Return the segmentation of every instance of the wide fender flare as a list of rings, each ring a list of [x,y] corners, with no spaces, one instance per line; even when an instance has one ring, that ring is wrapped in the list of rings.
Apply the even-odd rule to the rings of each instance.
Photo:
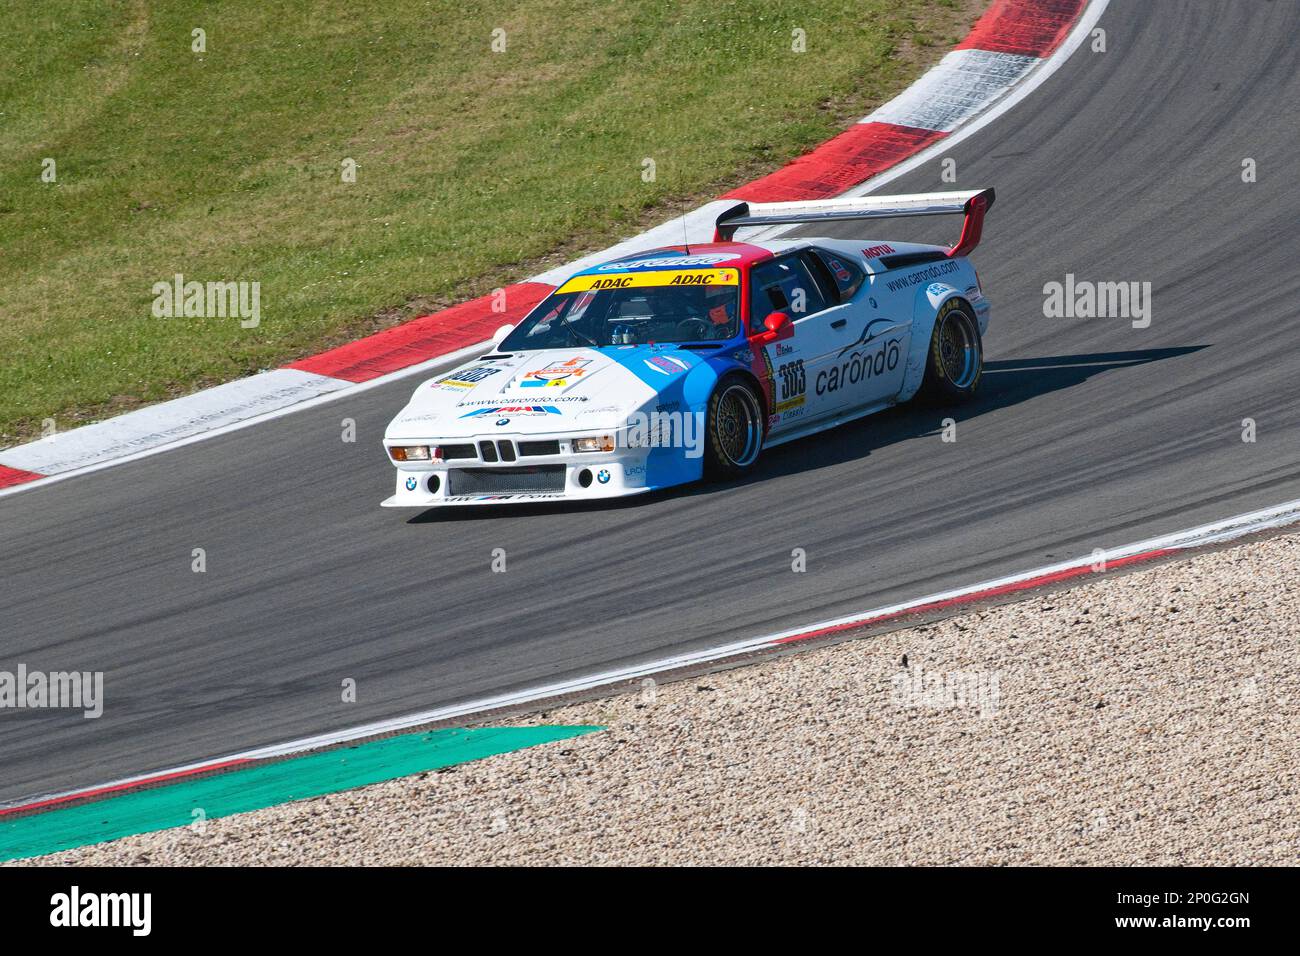
[[[955,299],[965,301],[966,297],[955,286],[942,282],[933,282],[918,291],[914,299],[914,309],[912,321],[912,332],[903,384],[898,396],[898,402],[904,402],[913,397],[923,384],[934,327],[941,310],[945,304]]]
[[[640,409],[646,415],[663,414],[674,416],[680,415],[679,425],[673,429],[674,441],[667,447],[655,447],[648,453],[646,483],[651,488],[665,487],[702,478],[704,459],[704,425],[709,399],[720,375],[709,361],[699,361],[687,372],[659,390],[655,397]]]
[[[685,408],[695,412],[707,412],[708,401],[721,377],[729,370],[730,364],[722,361],[707,359],[696,364],[683,378],[681,385],[681,399]]]

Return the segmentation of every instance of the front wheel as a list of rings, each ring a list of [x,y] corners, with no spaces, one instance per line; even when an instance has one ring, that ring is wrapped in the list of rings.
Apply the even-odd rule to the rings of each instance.
[[[723,380],[715,390],[708,403],[705,456],[706,475],[715,479],[733,478],[748,472],[757,460],[762,447],[764,435],[764,422],[762,401],[748,382],[739,376],[731,376]]]
[[[968,305],[961,300],[949,299],[940,309],[934,326],[924,379],[920,391],[921,398],[937,404],[949,404],[967,401],[974,396],[982,376],[983,362],[982,342],[978,325]]]

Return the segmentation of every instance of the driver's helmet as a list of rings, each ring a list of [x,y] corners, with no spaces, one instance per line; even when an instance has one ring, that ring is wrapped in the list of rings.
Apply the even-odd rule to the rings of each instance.
[[[706,288],[705,304],[707,320],[720,332],[722,327],[731,325],[736,316],[735,314],[737,299],[734,286],[711,286]]]

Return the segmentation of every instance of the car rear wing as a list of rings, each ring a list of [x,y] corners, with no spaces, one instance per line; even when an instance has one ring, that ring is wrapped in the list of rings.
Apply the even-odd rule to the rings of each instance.
[[[956,244],[949,249],[948,257],[967,256],[980,242],[984,215],[993,204],[996,195],[992,187],[980,190],[787,202],[759,203],[741,202],[719,215],[716,221],[715,242],[731,241],[739,228],[763,226],[956,214],[965,215],[962,232]]]

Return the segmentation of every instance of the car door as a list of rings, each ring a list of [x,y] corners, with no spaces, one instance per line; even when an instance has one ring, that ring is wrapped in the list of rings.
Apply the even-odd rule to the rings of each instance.
[[[879,302],[864,270],[847,256],[821,247],[810,252],[812,270],[830,287],[852,332],[834,359],[826,363],[826,380],[815,383],[816,387],[843,394],[845,398],[839,407],[858,408],[877,406],[892,399],[902,386],[911,331],[911,316],[890,315],[881,309],[895,303],[893,298],[884,303]]]
[[[769,429],[772,434],[790,430],[832,414],[842,406],[846,395],[816,389],[815,385],[843,346],[852,341],[845,311],[834,294],[814,272],[806,252],[794,252],[755,266],[750,273],[750,332],[762,331],[767,316],[774,312],[783,312],[791,318],[794,328],[793,337],[766,346],[774,377],[772,414],[775,418]]]

